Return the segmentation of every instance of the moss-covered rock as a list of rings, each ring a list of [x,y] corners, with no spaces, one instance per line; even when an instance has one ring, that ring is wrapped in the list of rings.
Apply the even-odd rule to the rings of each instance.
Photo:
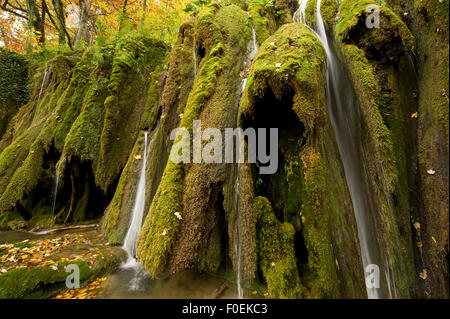
[[[425,280],[421,279],[421,296],[429,298],[448,298],[449,294],[448,285],[448,261],[449,223],[448,207],[449,199],[448,195],[449,121],[449,100],[448,96],[449,88],[449,53],[448,49],[449,29],[449,1],[412,0],[408,1],[389,0],[387,2],[407,24],[416,38],[417,76],[418,89],[416,93],[418,117],[415,121],[417,135],[416,139],[418,164],[416,171],[417,185],[412,199],[416,204],[413,212],[415,221],[420,221],[422,238],[417,244],[417,251],[419,258],[416,277],[427,268],[427,276]],[[433,176],[429,174],[430,170],[436,172]]]
[[[8,211],[0,215],[0,229],[5,230],[11,229],[12,230],[18,230],[24,228],[27,224],[22,216],[18,213],[14,211]]]
[[[280,127],[280,153],[286,160],[282,179],[288,180],[287,188],[293,197],[301,198],[301,204],[292,205],[289,215],[274,212],[278,219],[285,222],[283,229],[292,229],[283,233],[288,243],[294,241],[296,264],[289,263],[289,270],[282,268],[270,268],[270,275],[277,283],[272,283],[272,295],[291,297],[303,291],[308,298],[332,297],[360,297],[365,294],[356,227],[351,203],[338,153],[327,112],[325,93],[325,53],[319,40],[309,28],[300,24],[291,24],[283,26],[263,43],[251,67],[247,86],[240,104],[239,124],[245,127]],[[285,278],[286,272],[292,274],[297,271],[306,290],[297,287],[298,293],[286,294],[288,283],[280,284],[280,278]],[[265,195],[271,197],[272,207],[278,207],[277,202],[279,195],[274,195],[274,190],[281,191],[280,186],[274,185],[272,190],[266,188]],[[300,174],[301,183],[289,183],[291,174],[296,177]],[[347,262],[337,262],[341,255],[346,255]],[[332,231],[334,227],[347,230],[343,233]],[[287,220],[294,223],[295,228],[286,225]],[[257,185],[258,175],[253,175],[253,179]],[[362,278],[358,283],[349,278]],[[285,134],[288,142],[282,143]],[[264,228],[257,231],[264,232]]]
[[[416,289],[416,280],[412,274],[414,270],[412,240],[410,225],[411,210],[409,190],[415,187],[414,178],[407,178],[415,175],[415,167],[408,158],[414,158],[414,131],[410,124],[412,115],[415,111],[414,84],[407,78],[415,76],[408,60],[414,49],[414,38],[405,23],[390,9],[374,1],[347,1],[342,2],[339,22],[336,29],[336,38],[342,50],[345,63],[359,104],[361,115],[361,138],[365,161],[365,166],[368,171],[367,177],[370,181],[373,205],[378,208],[373,211],[378,240],[385,256],[385,266],[395,278],[395,283],[391,283],[391,291],[384,293],[403,298],[414,296]],[[366,9],[370,5],[378,5],[380,17],[380,28],[367,28],[366,23],[368,16]]]
[[[127,161],[140,128],[141,120],[146,108],[149,79],[149,74],[166,61],[168,48],[163,42],[139,36],[136,39],[124,40],[116,45],[110,80],[108,85],[109,95],[104,101],[105,113],[103,128],[100,139],[100,151],[96,171],[96,182],[105,192],[116,178]],[[130,104],[136,105],[132,108],[128,107]]]
[[[254,204],[254,209],[259,215],[257,229],[258,251],[258,263],[267,283],[269,294],[271,298],[298,298],[302,297],[302,290],[296,262],[294,246],[294,236],[295,232],[293,226],[286,222],[281,224],[277,219],[268,200],[263,197],[256,197]]]
[[[158,277],[167,271],[174,272],[194,267],[209,271],[216,271],[224,255],[216,251],[224,245],[217,242],[217,229],[224,218],[220,208],[223,204],[219,201],[221,186],[225,181],[225,165],[190,165],[176,164],[169,160],[157,192],[154,198],[141,233],[138,249],[138,255],[144,267],[148,269],[152,275]],[[187,128],[192,133],[193,120],[200,119],[204,128],[209,127],[221,128],[232,127],[235,118],[237,93],[240,84],[238,80],[251,31],[248,17],[242,9],[234,5],[223,5],[215,3],[201,10],[195,23],[195,51],[198,63],[198,73],[188,100],[179,126]],[[183,219],[178,220],[174,213],[179,212]],[[210,246],[206,244],[210,241],[216,243]]]

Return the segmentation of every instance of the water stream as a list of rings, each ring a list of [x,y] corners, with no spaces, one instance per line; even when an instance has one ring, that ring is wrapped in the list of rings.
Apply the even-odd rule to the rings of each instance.
[[[236,266],[237,286],[238,298],[242,299],[244,294],[243,290],[242,281],[242,262],[241,239],[240,205],[240,185],[241,165],[237,162],[236,169],[234,197],[234,208],[236,212],[236,248],[235,246],[236,254]],[[258,52],[259,48],[257,40],[256,33],[254,27],[252,29],[252,39],[248,47],[246,57],[244,63],[244,75],[241,79],[241,84],[240,91],[238,95],[240,96],[243,92],[246,86],[248,77],[249,69],[253,60],[256,56]],[[239,103],[237,103],[237,108],[239,107]]]
[[[328,111],[337,142],[343,164],[346,179],[353,205],[357,227],[364,270],[370,265],[374,264],[380,266],[374,230],[370,218],[371,209],[370,198],[370,190],[364,175],[364,165],[361,158],[362,143],[359,132],[360,115],[356,97],[350,84],[350,80],[344,65],[339,60],[335,49],[329,42],[321,13],[321,0],[318,0],[316,9],[317,29],[313,30],[322,43],[327,55],[327,99]],[[306,24],[305,10],[308,2],[307,0],[300,0],[298,9],[293,17],[293,22]],[[383,298],[381,289],[369,288],[365,285],[369,299]]]
[[[339,60],[334,48],[329,43],[321,14],[321,0],[318,0],[316,9],[317,25],[317,35],[322,43],[327,55],[327,102],[330,119],[333,127],[344,168],[345,175],[352,201],[356,220],[364,270],[368,266],[373,264],[377,265],[381,265],[378,259],[377,246],[370,217],[370,203],[369,188],[363,174],[364,170],[363,162],[361,160],[361,143],[358,124],[360,120],[356,98],[350,85],[350,81],[344,66]],[[367,287],[367,294],[370,299],[383,298],[380,289]]]
[[[48,82],[48,81],[50,78],[51,70],[47,68],[46,67],[44,74],[40,89],[38,97],[38,100],[40,100],[43,91],[45,86],[47,86]]]
[[[193,72],[194,78],[195,78],[198,72],[197,67],[197,56],[196,51],[195,42],[194,40],[193,53]]]
[[[59,183],[59,173],[57,167],[56,169],[55,176],[54,191],[53,195],[52,210],[52,216],[54,219],[55,215],[55,211],[57,195]]]
[[[299,2],[299,6],[298,10],[294,13],[293,18],[293,22],[296,23],[306,23],[306,18],[305,13],[308,0],[300,0]]]
[[[141,170],[136,193],[135,201],[133,209],[131,216],[131,222],[122,247],[128,254],[128,259],[124,267],[129,268],[137,266],[137,262],[135,257],[137,253],[137,245],[139,236],[142,226],[145,203],[146,168],[148,148],[147,146],[148,142],[148,132],[144,132],[144,145]]]
[[[250,67],[251,63],[251,62],[255,57],[259,49],[259,46],[257,41],[256,34],[254,27],[252,29],[252,40],[250,44],[248,44],[252,46],[248,49],[247,57],[248,63],[248,68]],[[248,69],[244,71],[245,73],[244,77],[242,78],[241,87],[241,92],[243,92],[247,83],[248,73]]]

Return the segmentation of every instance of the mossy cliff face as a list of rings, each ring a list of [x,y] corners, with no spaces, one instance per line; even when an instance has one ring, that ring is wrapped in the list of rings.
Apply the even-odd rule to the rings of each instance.
[[[371,218],[376,234],[383,271],[393,275],[396,281],[389,279],[391,291],[384,292],[387,296],[405,298],[415,296],[417,288],[416,284],[417,280],[414,274],[414,254],[410,219],[411,209],[409,190],[414,187],[414,180],[407,177],[414,175],[415,166],[410,159],[415,157],[413,128],[411,124],[411,116],[414,112],[414,81],[408,81],[408,77],[414,76],[409,61],[414,49],[414,39],[408,28],[392,10],[373,1],[356,1],[346,0],[341,3],[338,22],[335,27],[335,36],[355,92],[361,115],[361,139],[364,164],[369,185],[371,202],[374,207]],[[368,28],[365,21],[369,18],[366,9],[369,5],[378,5],[380,19],[378,28]]]
[[[146,106],[150,71],[155,71],[156,67],[165,62],[167,48],[163,43],[149,39],[142,38],[137,41],[127,41],[120,43],[116,49],[119,53],[114,57],[108,89],[110,94],[104,102],[105,110],[105,119],[100,141],[99,163],[96,172],[96,182],[105,191],[118,175],[126,162],[140,128],[140,120]],[[130,105],[135,105],[131,109]]]
[[[420,262],[418,272],[426,271],[427,276],[425,280],[421,279],[422,285],[419,294],[427,298],[449,298],[448,286],[449,220],[448,208],[449,204],[448,190],[449,186],[449,93],[449,53],[448,49],[449,33],[449,1],[445,0],[441,1],[417,0],[401,1],[391,0],[387,3],[398,13],[410,28],[416,39],[417,73],[418,90],[417,95],[418,112],[417,125],[417,182],[416,193],[415,221],[420,222],[420,228],[416,237],[419,254],[424,263]]]
[[[169,160],[164,172],[160,185],[153,201],[141,232],[138,249],[138,255],[144,267],[148,269],[153,276],[158,277],[167,271],[172,272],[195,267],[201,270],[216,271],[221,263],[223,244],[221,238],[224,216],[221,197],[221,184],[225,183],[226,175],[225,164],[206,165],[202,164],[176,164]],[[207,7],[200,12],[195,23],[194,43],[198,64],[198,72],[179,126],[187,128],[192,135],[193,120],[201,120],[203,128],[212,127],[221,129],[234,126],[236,98],[241,68],[251,32],[248,16],[243,10],[234,5],[224,6],[214,4]],[[179,212],[183,220],[178,220],[174,213]]]
[[[359,297],[365,294],[361,261],[356,227],[350,198],[345,186],[344,174],[328,117],[325,94],[325,53],[317,37],[306,27],[300,24],[289,24],[283,26],[272,36],[265,41],[251,67],[247,87],[242,98],[238,123],[244,127],[280,127],[279,138],[279,171],[271,177],[259,176],[257,169],[250,172],[255,194],[263,196],[256,199],[253,208],[254,214],[260,217],[252,221],[258,223],[256,236],[247,233],[248,240],[258,239],[258,267],[262,272],[272,297],[305,297],[309,298],[332,297]],[[242,224],[243,229],[252,228],[247,224]],[[252,253],[244,250],[242,256]],[[360,278],[359,282],[349,278]],[[241,200],[241,206],[247,202]]]
[[[191,91],[195,74],[193,57],[194,47],[194,35],[193,22],[189,21],[181,25],[177,40],[171,51],[168,70],[160,68],[151,73],[153,79],[149,86],[145,112],[141,124],[141,129],[149,130],[149,149],[146,176],[146,199],[145,212],[147,212],[158,187],[167,162],[171,145],[170,134],[171,130],[177,127],[180,120],[180,116],[184,111],[189,93]],[[133,209],[140,169],[142,164],[144,143],[143,132],[141,132],[133,149],[129,156],[128,161],[122,172],[113,198],[105,213],[102,223],[102,227],[111,243],[122,243],[131,220],[131,213]]]
[[[119,171],[123,166],[120,160],[106,161],[101,157],[117,145],[106,142],[112,139],[118,143],[123,139],[133,139],[132,146],[141,125],[148,125],[152,118],[146,115],[146,107],[147,87],[156,82],[149,74],[163,64],[168,48],[161,42],[138,36],[131,38],[118,40],[116,43],[57,56],[46,62],[40,67],[34,67],[35,72],[31,78],[32,89],[28,103],[23,106],[12,119],[0,143],[3,149],[0,155],[0,212],[15,211],[30,222],[30,227],[50,227],[54,222],[59,223],[97,218],[106,207],[109,195],[104,193],[114,182],[116,173],[106,176],[103,165],[114,165]],[[135,126],[120,138],[115,135],[107,138],[107,129],[114,121],[109,107],[113,108],[115,116],[132,116]],[[52,206],[56,175],[59,177],[59,196],[52,216]],[[139,83],[139,88],[143,88],[143,95],[127,93],[129,83]],[[139,105],[130,111],[129,105],[121,101],[122,95]],[[130,151],[125,145],[120,151],[128,158]],[[121,82],[124,88],[118,92],[117,87]],[[112,99],[116,99],[119,104],[113,104]],[[120,130],[114,129],[115,134]],[[125,78],[121,78],[122,71]]]
[[[294,0],[252,0],[247,2],[246,6],[249,14],[250,14],[252,23],[256,33],[258,42],[262,43],[282,25],[287,23],[291,23],[293,15],[298,7],[298,1]]]

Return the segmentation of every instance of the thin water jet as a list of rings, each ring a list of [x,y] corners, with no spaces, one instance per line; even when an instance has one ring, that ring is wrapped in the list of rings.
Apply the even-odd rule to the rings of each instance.
[[[258,54],[259,47],[256,36],[256,32],[253,26],[252,29],[252,40],[250,44],[249,45],[247,57],[248,63],[248,68],[249,68],[252,61],[256,56],[257,52]],[[248,77],[248,70],[244,70],[244,76],[242,77],[241,86],[241,93],[243,92],[246,86]]]
[[[143,160],[137,189],[136,194],[134,206],[133,208],[130,226],[127,232],[122,248],[127,252],[128,256],[128,260],[122,267],[133,267],[137,265],[137,262],[135,257],[137,253],[137,245],[140,231],[142,227],[143,216],[145,205],[145,195],[146,173],[146,166],[148,150],[147,144],[148,142],[148,132],[144,132],[144,139]]]
[[[56,169],[55,176],[54,191],[53,195],[52,212],[52,217],[54,220],[55,216],[55,211],[57,195],[59,183],[59,174],[58,169]]]
[[[299,7],[293,16],[293,23],[301,23],[306,24],[306,17],[305,13],[308,0],[299,0]]]
[[[356,103],[356,98],[348,85],[344,87],[345,83],[349,83],[345,71],[344,67],[339,61],[336,54],[329,44],[323,21],[321,14],[321,0],[318,0],[316,9],[317,27],[317,36],[322,43],[327,55],[327,101],[329,114],[332,126],[334,130],[343,164],[346,179],[352,201],[355,214],[364,269],[368,266],[374,264],[379,266],[376,238],[373,232],[373,226],[370,221],[370,202],[369,190],[367,182],[363,176],[363,171],[364,167],[360,157],[361,141],[356,138],[360,135],[354,133],[351,124],[359,122],[359,115]],[[367,294],[370,299],[374,299],[383,298],[381,289],[374,288],[370,288],[366,286]]]

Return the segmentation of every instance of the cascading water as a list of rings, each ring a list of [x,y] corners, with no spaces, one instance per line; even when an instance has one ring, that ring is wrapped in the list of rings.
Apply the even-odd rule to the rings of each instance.
[[[251,48],[248,53],[247,58],[250,64],[251,62],[255,57],[259,49],[259,46],[257,42],[256,33],[254,28],[252,28],[252,37]],[[243,93],[247,82],[248,72],[246,69],[245,74],[245,75],[242,79],[241,86],[241,90]]]
[[[40,91],[38,97],[38,101],[41,98],[44,88],[47,84],[49,79],[50,79],[51,70],[47,68],[44,73],[43,79],[41,84]]]
[[[380,265],[376,248],[376,242],[369,216],[370,208],[369,188],[363,176],[364,167],[360,157],[360,150],[361,142],[356,128],[350,124],[359,123],[359,115],[355,97],[351,87],[349,87],[349,78],[343,65],[339,61],[336,54],[333,49],[329,44],[320,10],[322,0],[318,0],[316,9],[317,25],[317,35],[322,43],[327,55],[327,98],[328,110],[337,141],[338,146],[343,163],[346,179],[353,205],[357,226],[364,269],[371,264]],[[370,299],[383,298],[380,289],[367,287],[367,294]]]
[[[299,2],[299,6],[298,10],[294,13],[293,18],[293,22],[296,23],[306,23],[306,20],[305,13],[308,0],[300,0]]]
[[[142,225],[145,206],[146,178],[146,165],[149,151],[153,142],[152,138],[148,144],[148,132],[144,132],[144,138],[143,161],[140,174],[132,215],[131,223],[124,241],[122,248],[127,252],[128,256],[127,262],[120,267],[125,270],[132,270],[134,274],[129,282],[129,291],[136,291],[141,289],[141,282],[149,276],[140,266],[136,258],[138,240]]]
[[[55,211],[57,195],[59,183],[59,174],[58,169],[56,169],[55,176],[54,191],[53,195],[52,212],[52,217],[55,218]]]
[[[141,230],[145,204],[145,195],[146,173],[146,166],[148,149],[147,144],[148,136],[148,132],[145,132],[144,141],[145,139],[143,154],[143,161],[139,179],[138,184],[132,216],[131,223],[124,241],[123,248],[128,254],[128,259],[124,267],[127,268],[133,267],[138,265],[138,264],[135,258],[137,251],[137,246],[140,230]]]
[[[242,275],[241,272],[242,267],[241,248],[241,234],[240,211],[240,198],[239,200],[240,192],[240,175],[241,167],[239,163],[237,165],[237,170],[235,182],[234,199],[234,208],[236,212],[236,263],[236,267],[238,298],[243,299]],[[252,28],[252,40],[249,44],[245,61],[244,68],[244,75],[241,80],[241,85],[238,91],[239,95],[243,92],[247,83],[248,71],[250,67],[252,61],[256,56],[259,50],[259,46],[257,42],[256,33],[254,28]],[[236,103],[237,108],[239,107],[239,103]]]
[[[198,72],[197,67],[197,57],[195,45],[193,47],[193,68],[194,78],[195,78]],[[194,42],[195,44],[195,41]]]

